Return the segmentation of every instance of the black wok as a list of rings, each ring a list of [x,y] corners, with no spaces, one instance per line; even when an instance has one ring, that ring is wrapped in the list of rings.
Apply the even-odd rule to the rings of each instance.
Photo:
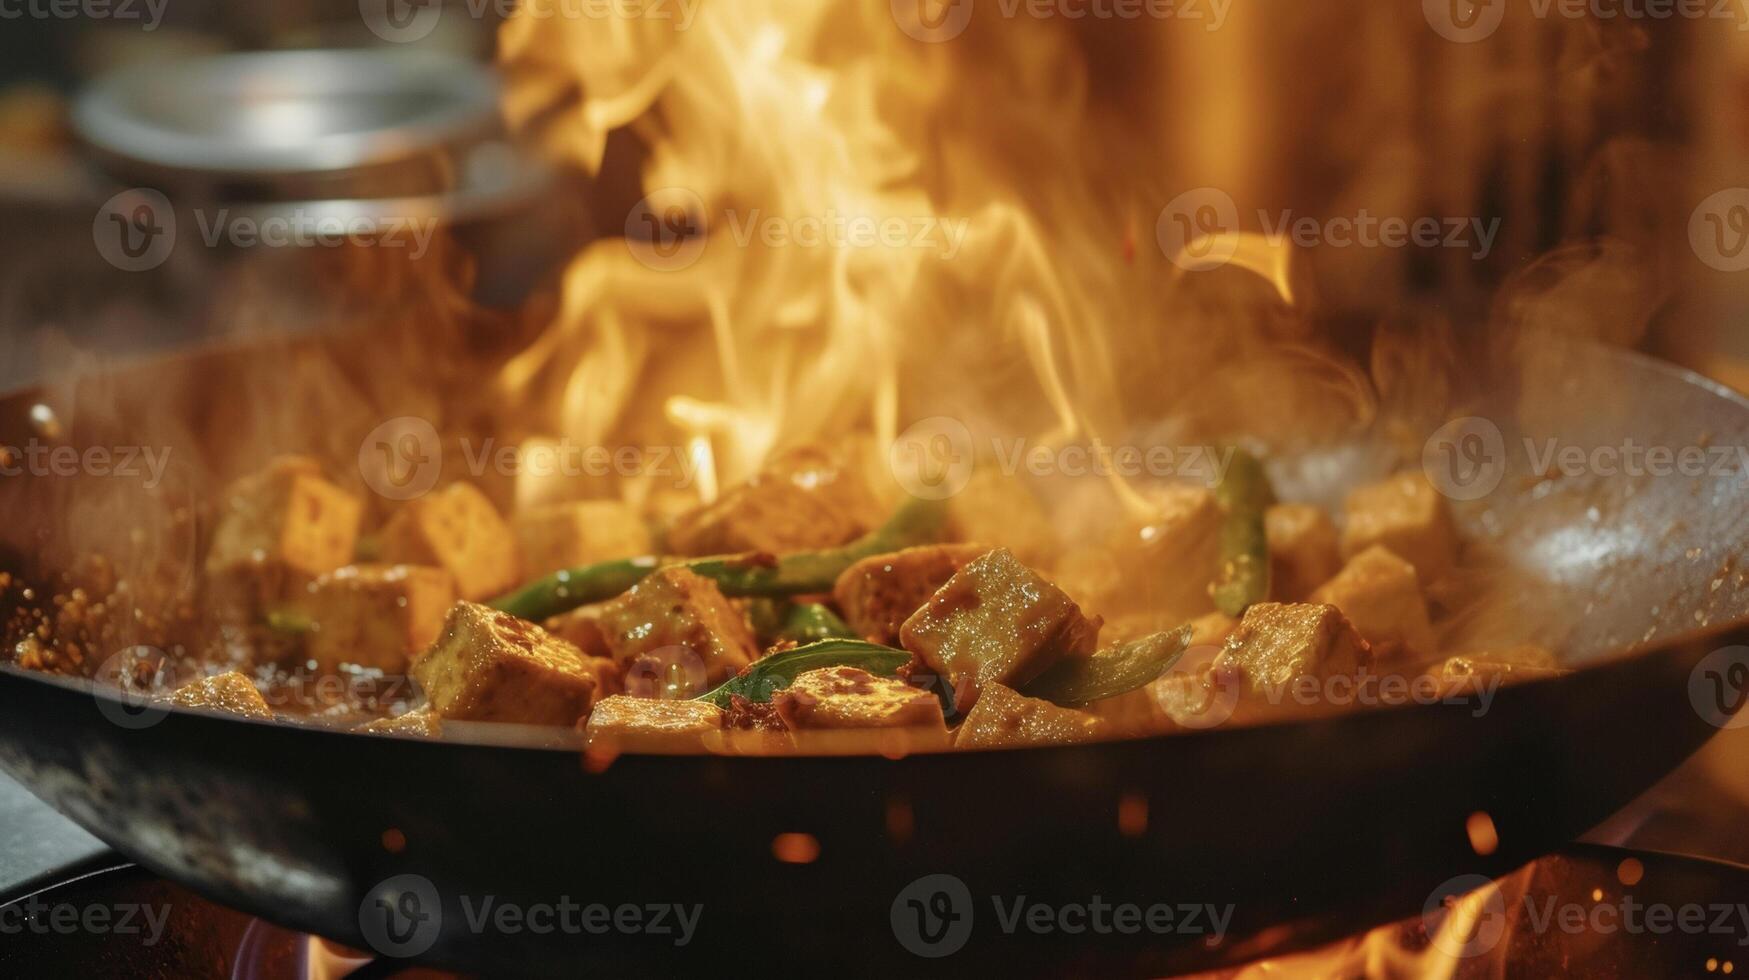
[[[1484,712],[1474,703],[1388,707],[1299,721],[1088,746],[886,758],[622,757],[595,772],[572,745],[427,743],[175,710],[143,728],[115,724],[106,711],[127,705],[82,683],[0,669],[0,767],[127,857],[231,906],[361,947],[376,944],[449,966],[613,975],[745,970],[828,964],[847,973],[996,972],[1143,976],[1252,955],[1416,911],[1443,881],[1461,873],[1500,873],[1589,829],[1677,765],[1717,729],[1696,704],[1702,657],[1748,636],[1749,599],[1731,565],[1749,540],[1742,466],[1692,476],[1629,474],[1534,478],[1521,438],[1579,446],[1749,446],[1749,403],[1693,376],[1639,357],[1562,340],[1529,344],[1468,408],[1502,429],[1506,475],[1493,491],[1456,506],[1481,583],[1461,630],[1467,642],[1528,638],[1558,646],[1577,672],[1501,690]],[[190,440],[221,424],[252,350],[230,350],[149,366],[104,388],[122,406],[132,383],[142,407],[102,412],[111,430],[167,413],[185,417]],[[1223,940],[1208,939],[1206,918],[1175,934],[1078,933],[1002,928],[1017,896],[1029,904],[1162,903],[1232,909]],[[546,932],[470,922],[488,895],[499,905],[702,905],[690,943],[644,931]],[[1277,475],[1294,493],[1323,500],[1422,451],[1419,436],[1401,447],[1380,441],[1282,463]],[[4,513],[27,513],[29,495],[75,491],[41,479],[0,479]],[[17,555],[57,561],[53,541],[14,521],[5,538]],[[31,392],[6,402],[0,434],[23,439]],[[794,864],[799,848],[773,848],[780,834],[811,834],[818,855]],[[148,407],[192,377],[207,381],[169,409]],[[1475,813],[1487,813],[1499,843],[1472,843]],[[85,440],[76,420],[59,439]]]

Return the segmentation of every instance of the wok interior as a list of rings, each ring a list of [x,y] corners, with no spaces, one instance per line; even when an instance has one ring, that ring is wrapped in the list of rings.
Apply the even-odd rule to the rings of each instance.
[[[1731,447],[1749,443],[1749,409],[1739,397],[1678,369],[1585,343],[1545,336],[1521,341],[1508,359],[1477,374],[1470,391],[1449,409],[1448,417],[1476,416],[1499,427],[1505,470],[1496,489],[1477,500],[1451,502],[1464,542],[1459,570],[1440,601],[1448,613],[1444,649],[1479,649],[1529,642],[1548,647],[1571,667],[1749,617],[1749,599],[1731,559],[1749,537],[1749,514],[1729,504],[1741,490],[1745,471]],[[278,366],[304,357],[302,341],[216,350],[84,377],[8,399],[0,428],[10,446],[51,440],[73,446],[133,444],[166,448],[168,465],[156,488],[113,477],[0,481],[0,505],[15,516],[0,531],[12,568],[42,574],[72,567],[93,553],[110,556],[120,568],[154,566],[191,581],[199,572],[201,510],[227,481],[275,451],[318,450],[348,465],[345,451],[373,419],[340,418],[319,387],[287,381],[277,390],[262,390]],[[1346,489],[1423,461],[1427,427],[1384,417],[1347,443],[1268,454],[1270,472],[1282,498],[1337,508]],[[1697,448],[1706,453],[1705,473],[1624,472],[1548,474],[1548,453],[1623,446]],[[407,389],[384,378],[394,369],[339,348],[319,354],[332,371],[351,371],[352,391],[402,392]],[[304,419],[303,436],[273,431],[250,406],[277,400],[296,404]],[[376,399],[385,413],[404,409],[394,395]]]

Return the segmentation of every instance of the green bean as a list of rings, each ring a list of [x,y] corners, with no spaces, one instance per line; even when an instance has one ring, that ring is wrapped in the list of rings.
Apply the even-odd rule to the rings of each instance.
[[[1221,565],[1210,592],[1218,609],[1227,616],[1238,617],[1251,605],[1267,599],[1270,585],[1270,562],[1265,519],[1267,508],[1274,502],[1273,493],[1261,463],[1245,450],[1235,450],[1226,472],[1217,486],[1216,496],[1223,513],[1219,536]]]
[[[804,643],[827,639],[854,639],[858,636],[854,630],[828,606],[817,603],[798,603],[790,606],[776,635],[779,638]]]
[[[299,635],[313,632],[317,626],[312,619],[304,614],[286,609],[273,609],[266,612],[264,616],[265,625],[270,631],[290,635]]]
[[[1068,706],[1077,706],[1127,693],[1160,678],[1182,655],[1190,643],[1191,629],[1188,625],[1171,631],[1162,632],[1100,651],[1089,657],[1065,658],[1020,688],[1020,693]]]
[[[710,702],[724,708],[729,707],[731,695],[738,695],[755,703],[769,702],[776,692],[790,685],[801,673],[822,668],[840,666],[855,667],[880,676],[893,676],[912,659],[909,652],[859,640],[827,639],[764,657],[718,687],[693,699]]]
[[[537,622],[581,606],[618,596],[661,567],[680,566],[715,581],[726,596],[786,596],[829,592],[841,572],[860,559],[938,540],[945,529],[945,507],[938,501],[911,500],[899,508],[885,525],[848,544],[835,548],[776,557],[758,554],[696,558],[637,557],[560,571],[490,603],[496,609]]]

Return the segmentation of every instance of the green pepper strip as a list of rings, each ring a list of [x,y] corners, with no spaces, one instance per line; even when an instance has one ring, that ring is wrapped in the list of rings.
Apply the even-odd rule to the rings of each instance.
[[[490,603],[493,608],[537,622],[589,603],[606,600],[625,592],[658,568],[679,565],[716,582],[724,594],[731,596],[779,596],[829,592],[839,575],[853,563],[864,558],[939,540],[945,528],[946,508],[938,501],[911,500],[899,508],[884,526],[842,547],[775,558],[753,555],[721,556],[692,559],[643,557],[612,561],[560,571]]]
[[[764,657],[718,687],[693,699],[709,702],[723,708],[730,707],[730,695],[739,695],[752,702],[769,702],[776,692],[788,686],[802,673],[816,669],[838,666],[856,667],[879,676],[895,676],[898,670],[912,659],[909,652],[859,640],[828,639]]]
[[[284,609],[276,609],[265,612],[264,621],[267,628],[275,632],[292,635],[314,632],[315,624],[312,619],[304,614]]]
[[[826,639],[855,639],[859,636],[849,625],[826,605],[815,603],[799,603],[791,606],[776,634],[778,638],[805,644]]]
[[[1240,617],[1250,605],[1267,599],[1270,583],[1270,562],[1265,519],[1267,508],[1274,502],[1273,493],[1261,463],[1247,451],[1236,450],[1226,472],[1216,489],[1216,498],[1224,514],[1219,535],[1221,567],[1210,591],[1217,608],[1227,616]]]
[[[1180,658],[1189,644],[1192,629],[1187,625],[1171,631],[1162,632],[1100,651],[1090,657],[1064,659],[1019,689],[1021,693],[1071,707],[1121,695],[1156,680]]]
[[[1021,688],[1021,693],[1068,706],[1077,706],[1127,693],[1160,678],[1182,655],[1190,643],[1191,627],[1185,626],[1103,650],[1090,657],[1064,660]],[[855,667],[880,676],[893,676],[913,658],[907,651],[857,640],[828,639],[765,657],[715,689],[693,699],[728,708],[732,694],[757,703],[766,702],[806,671],[838,666]]]

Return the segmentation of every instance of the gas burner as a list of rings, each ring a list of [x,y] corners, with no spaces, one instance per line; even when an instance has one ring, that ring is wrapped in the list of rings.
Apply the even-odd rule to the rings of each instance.
[[[1502,975],[1729,976],[1749,969],[1741,901],[1749,891],[1749,868],[1651,852],[1581,846],[1539,860],[1484,886],[1454,879],[1452,894],[1431,898],[1426,913],[1309,951],[1289,953],[1200,976],[1230,978],[1353,976],[1389,978],[1437,973],[1458,980]],[[8,975],[125,975],[250,980],[364,980],[390,977],[423,980],[458,976],[414,963],[364,953],[233,911],[129,864],[82,875],[0,906],[0,928],[9,933],[0,947],[0,971]],[[1259,938],[1257,953],[1265,953],[1268,940]]]
[[[325,980],[385,978],[432,980],[459,975],[356,951],[229,909],[131,864],[122,864],[83,874],[0,905],[0,974],[15,976],[143,976],[222,980]]]

